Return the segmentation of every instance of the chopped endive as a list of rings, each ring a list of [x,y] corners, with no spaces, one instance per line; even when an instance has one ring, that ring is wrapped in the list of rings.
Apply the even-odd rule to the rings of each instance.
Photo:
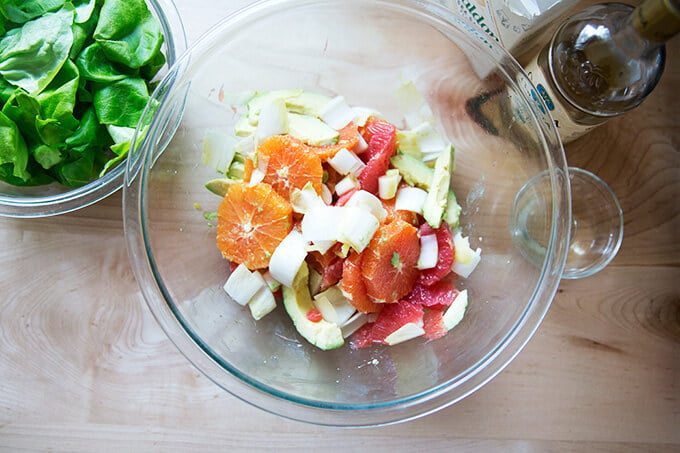
[[[257,130],[257,126],[252,124],[249,120],[247,116],[241,116],[236,122],[234,126],[234,132],[236,136],[241,137],[247,137],[255,134]]]
[[[431,234],[420,237],[420,254],[417,263],[417,269],[428,269],[433,268],[437,265],[438,259],[438,244],[436,234]]]
[[[322,107],[319,112],[319,117],[327,124],[335,130],[339,130],[341,129],[354,120],[355,114],[353,109],[348,105],[343,96],[338,96],[330,100],[324,107]]]
[[[389,335],[385,338],[385,342],[389,345],[393,345],[404,342],[423,335],[425,332],[422,326],[418,324],[414,323],[406,323],[398,329]]]
[[[276,301],[274,296],[269,287],[265,285],[259,289],[257,293],[248,301],[248,306],[254,319],[259,320],[268,314],[276,308]]]
[[[402,178],[398,170],[396,169],[388,169],[385,175],[379,177],[378,180],[379,190],[378,188],[379,197],[384,200],[388,200],[394,198],[395,196]]]
[[[405,210],[415,212],[419,214],[422,214],[424,204],[427,198],[427,192],[417,187],[403,187],[397,191],[395,203],[395,210]]]
[[[292,286],[296,274],[300,268],[306,257],[307,253],[305,249],[306,244],[301,234],[296,230],[291,230],[274,251],[270,259],[269,268],[269,272],[274,279],[285,286]]]
[[[230,166],[234,157],[235,153],[233,146],[236,142],[234,137],[219,130],[209,129],[204,136],[202,152],[202,162],[214,168],[221,173],[226,173]]]
[[[477,248],[474,252],[470,246],[468,237],[463,237],[460,231],[457,231],[454,235],[454,248],[455,252],[454,257],[454,262],[452,266],[452,269],[455,273],[464,278],[468,278],[469,276],[481,260],[481,248]]]
[[[336,195],[341,196],[346,193],[353,189],[356,189],[360,187],[360,185],[357,179],[353,174],[349,174],[339,181],[335,186],[335,191]]]
[[[352,174],[358,176],[365,167],[367,165],[354,153],[342,147],[332,158],[328,160],[328,163],[339,173],[343,175]]]
[[[307,182],[302,189],[292,189],[290,196],[290,201],[294,212],[300,213],[304,214],[315,207],[321,207],[327,205],[322,198],[313,187],[312,182]]]
[[[342,326],[353,316],[356,310],[349,302],[342,293],[341,289],[336,284],[313,296],[315,306],[321,313],[324,319],[328,321]]]
[[[383,118],[383,115],[379,112],[373,109],[359,106],[356,106],[351,108],[354,112],[354,116],[353,120],[356,125],[360,127],[364,126],[370,117]]]
[[[332,201],[333,201],[333,197],[332,193],[329,188],[326,184],[322,184],[321,187],[321,197],[325,204],[331,205]]]
[[[338,240],[344,244],[348,245],[358,252],[362,252],[367,246],[380,225],[379,221],[368,209],[360,207],[351,207],[343,206],[342,213],[338,234]]]
[[[271,291],[273,292],[279,289],[281,285],[281,283],[277,281],[272,277],[270,272],[268,270],[264,272],[263,271],[262,275],[270,290]]]
[[[239,264],[229,276],[223,288],[232,299],[241,305],[247,305],[251,298],[262,288],[267,286],[261,274],[256,271],[250,271],[244,264]]]
[[[302,219],[301,224],[301,231],[305,242],[317,243],[323,241],[337,241],[339,236],[338,230],[343,214],[343,208],[334,206],[315,206],[308,210]]]
[[[347,338],[368,322],[369,322],[369,316],[366,314],[360,312],[356,312],[352,317],[347,320],[344,324],[340,326],[343,338]]]
[[[434,119],[434,115],[430,107],[417,88],[413,81],[407,81],[400,86],[396,91],[395,95],[401,111],[404,112],[406,123],[409,128],[413,128],[424,122],[432,122]]]
[[[253,157],[257,147],[256,140],[254,135],[247,135],[234,144],[233,148],[236,153],[244,157]]]
[[[377,218],[381,222],[385,220],[387,216],[387,211],[383,206],[379,198],[367,191],[363,190],[358,190],[352,195],[345,205],[347,207],[357,207],[365,209]]]
[[[275,98],[264,104],[260,113],[256,132],[256,136],[259,142],[261,142],[274,135],[289,133],[289,119],[284,100],[279,98]]]

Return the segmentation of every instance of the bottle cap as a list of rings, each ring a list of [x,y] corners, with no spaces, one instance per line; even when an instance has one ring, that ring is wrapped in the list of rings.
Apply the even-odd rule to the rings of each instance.
[[[644,37],[652,41],[663,42],[669,39],[680,31],[680,0],[645,0],[633,11],[633,24],[636,30]]]

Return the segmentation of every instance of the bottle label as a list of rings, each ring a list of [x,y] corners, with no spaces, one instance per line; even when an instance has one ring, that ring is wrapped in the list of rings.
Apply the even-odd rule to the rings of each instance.
[[[542,98],[552,117],[563,143],[567,143],[579,137],[596,126],[578,124],[571,119],[568,113],[560,103],[559,98],[553,91],[550,86],[543,71],[537,63],[537,55],[525,66],[525,71],[536,88],[536,92],[531,93],[532,97],[536,100],[538,95]]]

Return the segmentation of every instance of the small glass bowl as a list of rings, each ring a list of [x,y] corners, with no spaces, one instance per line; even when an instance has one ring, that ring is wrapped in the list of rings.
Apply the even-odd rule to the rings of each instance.
[[[83,186],[76,188],[67,187],[55,182],[47,185],[25,187],[21,186],[13,186],[0,180],[0,216],[33,218],[50,216],[70,212],[95,203],[110,195],[121,188],[124,179],[125,165],[121,163],[103,176]],[[181,18],[173,0],[147,0],[151,13],[159,20],[164,37],[163,51],[168,61],[156,77],[159,81],[167,72],[169,68],[187,48],[187,39]]]
[[[369,426],[400,422],[428,414],[461,400],[494,377],[515,357],[539,325],[557,290],[566,256],[570,222],[569,183],[557,173],[566,173],[566,158],[550,116],[519,65],[485,35],[451,11],[429,2],[410,0],[273,0],[257,3],[223,20],[189,49],[160,84],[155,96],[161,104],[144,140],[133,150],[128,162],[123,195],[125,232],[133,269],[149,307],[171,340],[199,370],[228,392],[264,410],[296,420],[332,426]],[[202,142],[207,130],[218,128],[229,134],[238,117],[226,101],[231,95],[253,90],[300,89],[345,97],[349,104],[375,108],[400,128],[405,128],[404,113],[395,101],[395,90],[406,80],[412,81],[432,108],[438,124],[456,148],[456,162],[451,184],[463,208],[461,226],[474,248],[482,247],[482,261],[471,276],[458,282],[469,291],[470,301],[464,320],[440,340],[415,339],[392,347],[377,346],[354,350],[349,345],[323,352],[301,339],[282,306],[255,323],[248,310],[229,299],[223,288],[230,269],[216,247],[213,221],[203,216],[216,210],[221,199],[205,189],[205,183],[217,176],[214,169],[202,164]],[[549,242],[541,266],[534,266],[516,249],[511,236],[511,212],[515,195],[531,178],[545,170],[550,174]],[[492,128],[488,117],[470,111],[481,98],[488,116],[510,105],[510,115],[495,115]]]

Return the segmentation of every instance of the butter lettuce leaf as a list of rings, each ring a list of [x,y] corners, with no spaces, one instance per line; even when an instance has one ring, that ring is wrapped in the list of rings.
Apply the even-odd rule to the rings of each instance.
[[[0,74],[9,84],[19,87],[32,94],[37,94],[50,84],[68,58],[73,40],[72,26],[74,17],[73,7],[69,6],[53,13],[48,13],[37,19],[27,22],[21,27],[9,30],[0,41]]]
[[[106,0],[102,7],[97,25],[93,35],[95,40],[101,45],[108,59],[135,69],[143,66],[152,61],[160,51],[163,40],[162,30],[159,23],[153,16],[146,5],[144,0]]]
[[[57,10],[63,6],[65,2],[64,0],[0,0],[0,13],[10,21],[18,24],[22,24],[36,18]]]
[[[98,119],[102,124],[126,127],[136,127],[138,122],[145,107],[149,100],[148,88],[145,81],[140,78],[122,80],[104,87],[94,93],[94,106]]]

